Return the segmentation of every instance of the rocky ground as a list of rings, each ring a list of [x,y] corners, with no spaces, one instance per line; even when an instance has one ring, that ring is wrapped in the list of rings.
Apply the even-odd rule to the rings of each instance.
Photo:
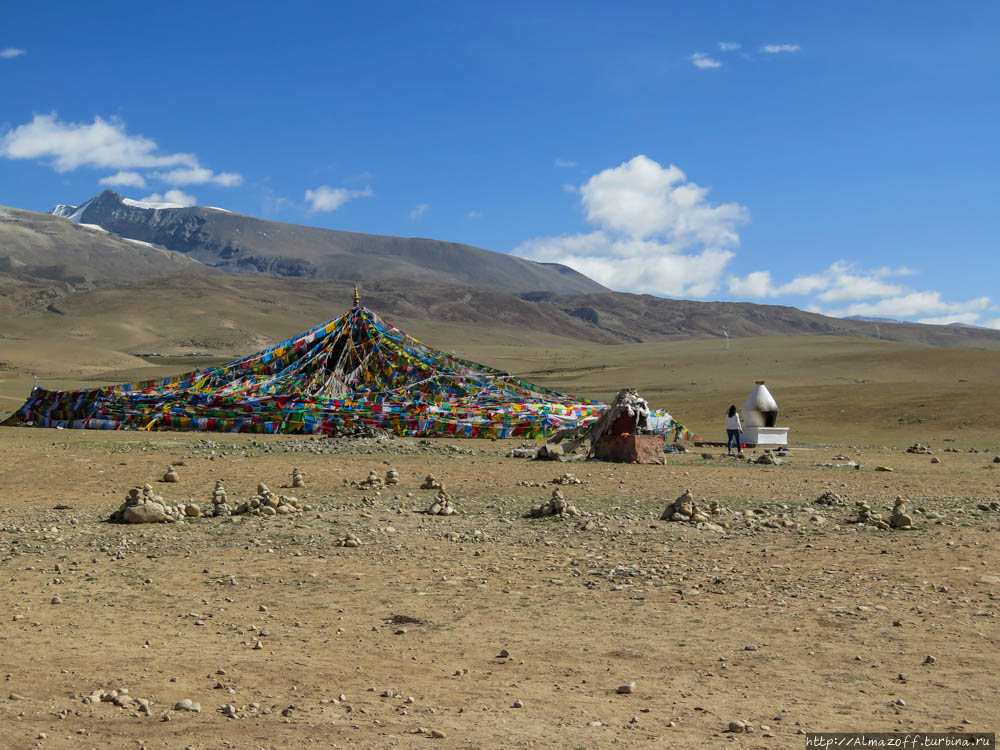
[[[0,433],[0,640],[0,746],[13,748],[564,747],[804,747],[804,731],[996,731],[1000,699],[1000,551],[1000,469],[995,446],[929,442],[926,452],[905,453],[904,447],[816,446],[769,465],[722,458],[718,449],[668,456],[665,467],[507,459],[513,441],[317,440],[282,437],[2,429]],[[173,509],[198,506],[202,516],[149,524],[109,523],[131,488],[146,484]],[[213,489],[220,478],[233,509],[257,496],[261,481],[276,495],[296,496],[299,507],[269,515],[214,515]],[[442,484],[455,515],[427,515],[440,489],[420,489],[429,474]],[[530,516],[556,490],[579,514]],[[687,489],[695,506],[689,520],[660,520]],[[901,496],[913,529],[882,529]],[[367,483],[393,469],[399,484]],[[296,466],[306,486],[290,488]],[[171,464],[179,481],[160,481]]]

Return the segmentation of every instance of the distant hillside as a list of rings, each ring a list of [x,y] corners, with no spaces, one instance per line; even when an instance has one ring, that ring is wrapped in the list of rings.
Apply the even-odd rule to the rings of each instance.
[[[128,281],[165,276],[200,267],[200,263],[189,256],[116,236],[96,227],[72,223],[60,218],[39,213],[0,207],[0,309],[15,309],[21,306],[45,305],[72,292]]]
[[[602,285],[563,265],[539,263],[473,246],[430,239],[361,234],[275,222],[204,207],[176,207],[160,208],[127,199],[111,191],[106,191],[79,206],[56,205],[51,212],[80,223],[96,225],[121,236],[152,243],[185,254],[204,263],[232,273],[261,273],[302,278],[327,278],[349,280],[370,280],[391,277],[422,283],[447,283],[484,287],[514,292],[543,290],[564,293],[606,291]]]

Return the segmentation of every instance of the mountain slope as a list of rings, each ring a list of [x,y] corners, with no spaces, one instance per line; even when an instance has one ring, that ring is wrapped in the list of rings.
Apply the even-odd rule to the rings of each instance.
[[[393,277],[424,283],[446,283],[479,286],[518,292],[543,290],[566,293],[605,291],[604,287],[566,266],[539,263],[463,244],[427,239],[363,234],[274,222],[206,207],[153,208],[108,190],[80,206],[57,205],[52,212],[81,223],[98,225],[115,234],[159,245],[188,255],[204,263],[234,273],[265,273],[290,277],[365,280]]]

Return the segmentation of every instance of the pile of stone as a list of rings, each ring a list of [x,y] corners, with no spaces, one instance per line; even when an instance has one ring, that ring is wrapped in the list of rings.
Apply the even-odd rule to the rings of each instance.
[[[444,484],[435,478],[432,474],[428,474],[424,480],[420,487],[421,489],[440,490],[444,490]]]
[[[581,480],[571,473],[565,473],[561,476],[550,480],[550,484],[567,485],[583,484],[582,480]]]
[[[353,483],[356,488],[363,489],[371,489],[378,490],[384,488],[384,482],[373,469],[368,475],[367,478],[359,482]]]
[[[988,503],[983,502],[977,505],[977,509],[983,511],[1000,511],[1000,502],[996,501],[991,501]]]
[[[831,491],[826,491],[815,500],[814,503],[827,506],[843,506],[847,504],[847,500],[838,494]]]
[[[902,530],[913,530],[912,518],[906,512],[906,502],[901,496],[897,496],[894,505],[889,524],[891,528]]]
[[[378,428],[361,425],[348,427],[334,425],[326,436],[328,438],[357,438],[374,439],[379,441],[392,439],[394,436],[386,430]]]
[[[880,515],[876,512],[863,500],[860,500],[855,502],[855,508],[857,515],[854,520],[849,520],[849,522],[867,525],[876,526],[877,528],[885,530],[890,528],[889,524],[883,520]]]
[[[344,538],[337,540],[336,546],[349,547],[349,548],[358,547],[363,544],[360,538],[356,535],[348,532]]]
[[[137,487],[130,489],[124,502],[110,517],[110,521],[122,523],[150,523],[171,522],[179,520],[184,517],[184,506],[175,506],[166,504],[161,496],[155,494],[150,484],[146,484],[141,487]]]
[[[751,458],[748,462],[751,463],[765,465],[780,465],[783,460],[769,451],[765,451],[764,453],[755,459]]]
[[[449,497],[445,491],[441,489],[435,497],[433,502],[426,512],[429,515],[452,515],[458,512],[452,504]]]
[[[257,488],[257,494],[234,508],[225,503],[220,504],[216,502],[214,515],[219,516],[245,514],[259,516],[269,516],[290,514],[310,510],[311,506],[303,504],[298,498],[274,493],[261,481]],[[217,492],[221,480],[217,484]]]
[[[305,488],[304,475],[299,468],[293,468],[291,476],[291,488]]]
[[[666,507],[660,518],[662,520],[677,522],[708,523],[712,521],[713,517],[722,514],[722,509],[717,501],[712,501],[708,509],[699,508],[694,500],[692,491],[688,489],[674,501]]]
[[[932,452],[929,446],[925,446],[919,443],[916,443],[906,449],[905,453],[913,454],[930,455]]]
[[[560,489],[558,487],[553,490],[551,497],[547,502],[532,507],[529,512],[531,517],[559,516],[561,518],[572,517],[576,517],[581,515],[578,509],[574,506],[567,503]]]
[[[168,483],[175,483],[179,482],[179,476],[175,469],[173,465],[168,465],[166,473],[162,476],[162,481]]]
[[[387,486],[393,486],[399,484],[399,474],[397,470],[390,468],[386,472],[384,483]]]

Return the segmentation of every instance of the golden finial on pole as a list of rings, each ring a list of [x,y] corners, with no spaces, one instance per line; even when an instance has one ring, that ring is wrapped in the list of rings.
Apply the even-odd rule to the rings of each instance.
[[[358,284],[356,283],[354,286],[353,299],[354,307],[360,307],[360,297]]]

